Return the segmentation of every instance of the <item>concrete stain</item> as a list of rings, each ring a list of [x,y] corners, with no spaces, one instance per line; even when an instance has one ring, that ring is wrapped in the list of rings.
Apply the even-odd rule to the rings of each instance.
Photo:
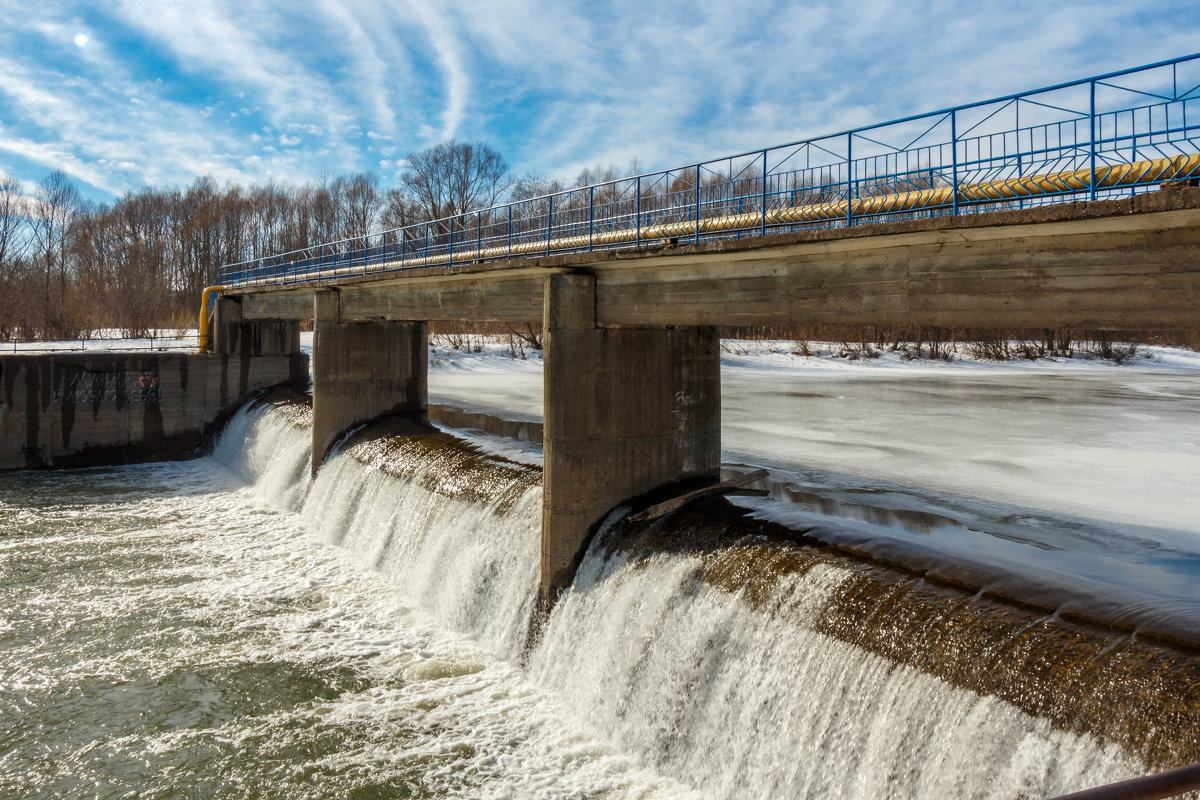
[[[26,468],[36,468],[42,466],[42,460],[38,443],[40,431],[40,416],[38,403],[41,372],[40,365],[26,365],[26,405],[25,409],[26,421],[26,442],[23,448]]]
[[[114,365],[112,370],[116,373],[115,382],[116,395],[115,404],[117,412],[122,411],[126,403],[127,386],[126,385],[127,380],[126,377],[127,365],[124,359],[118,359]]]
[[[91,403],[93,415],[93,421],[98,421],[101,407],[107,384],[108,374],[101,372],[92,372],[91,391]]]
[[[76,407],[76,393],[74,388],[85,369],[81,366],[70,364],[58,364],[55,384],[59,387],[55,392],[60,401],[62,446],[68,450],[75,421]]]
[[[155,357],[142,362],[142,377],[139,381],[139,388],[143,393],[143,443],[148,446],[154,446],[162,442],[165,438],[165,432],[160,400],[159,383],[159,359]]]
[[[249,392],[250,382],[249,378],[251,362],[255,352],[261,352],[261,326],[245,324],[241,327],[250,329],[242,331],[241,338],[250,345],[241,348],[239,352],[240,362],[238,392],[239,397]]]
[[[81,356],[54,354],[0,358],[0,414],[5,424],[4,448],[0,450],[0,470],[65,467],[191,457],[234,411],[245,393],[235,394],[237,376],[229,376],[230,357],[195,354],[158,356],[110,353]],[[251,359],[243,382],[250,386],[287,384],[303,391],[308,381],[307,356],[300,352]],[[223,392],[210,392],[207,381],[214,358],[221,358]],[[139,404],[142,412],[129,418]],[[172,431],[166,430],[169,415]]]
[[[53,399],[53,375],[55,359],[48,359],[40,362],[40,375],[39,380],[41,407],[43,413],[49,409]]]

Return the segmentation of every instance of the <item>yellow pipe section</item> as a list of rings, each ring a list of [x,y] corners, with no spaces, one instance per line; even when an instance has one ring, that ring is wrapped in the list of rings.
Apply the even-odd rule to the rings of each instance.
[[[589,246],[652,241],[690,236],[697,230],[694,219],[676,222],[583,235],[557,238],[513,245],[454,252],[455,262],[463,262],[517,256],[544,254],[547,250],[585,249]],[[960,203],[1000,202],[1088,190],[1091,182],[1091,168],[960,185],[958,193]],[[1095,170],[1096,189],[1107,189],[1193,177],[1200,171],[1200,153],[1113,165],[1098,165]],[[853,216],[860,217],[950,206],[954,201],[953,188],[948,186],[856,198],[852,205]],[[847,218],[848,201],[842,200],[767,209],[766,221],[767,226],[837,220]],[[373,265],[367,268],[346,267],[336,270],[320,269],[320,278],[358,275],[389,269],[422,267],[450,263],[448,254],[429,257],[412,258]],[[763,215],[758,212],[718,216],[700,220],[700,234],[758,227],[763,223]],[[242,282],[238,286],[270,285],[272,281],[261,279]],[[318,278],[318,272],[288,275],[292,279]]]
[[[200,352],[205,352],[209,349],[210,325],[209,303],[212,295],[218,292],[224,291],[226,287],[222,285],[208,286],[203,290],[202,295],[201,306],[199,314],[199,327],[198,348]]]

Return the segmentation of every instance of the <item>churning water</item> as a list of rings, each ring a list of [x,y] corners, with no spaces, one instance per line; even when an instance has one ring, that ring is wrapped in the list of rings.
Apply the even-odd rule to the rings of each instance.
[[[442,433],[383,424],[353,436],[309,484],[308,411],[301,403],[275,402],[239,412],[211,457],[186,463],[0,476],[0,797],[141,797],[605,797],[1040,797],[1200,759],[1200,664],[1194,650],[1012,604],[811,543],[719,499],[641,528],[617,524],[594,543],[576,581],[538,637],[532,634],[541,500],[538,468],[490,458]]]

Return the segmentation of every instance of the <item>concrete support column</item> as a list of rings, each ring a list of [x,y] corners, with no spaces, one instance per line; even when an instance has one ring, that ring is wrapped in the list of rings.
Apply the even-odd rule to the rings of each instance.
[[[428,360],[427,327],[426,322],[392,322],[344,323],[340,321],[340,302],[335,289],[316,292],[314,306],[313,397],[313,475],[335,442],[352,428],[386,415],[404,412],[424,419],[427,413],[427,372]]]
[[[244,356],[275,355],[291,355],[300,352],[300,328],[298,320],[273,320],[247,321],[243,320],[241,300],[237,298],[218,297],[216,301],[212,334],[212,352],[218,354]]]
[[[264,369],[264,365],[279,360],[272,357],[286,357],[288,365],[288,377],[285,383],[303,392],[308,384],[308,358],[300,349],[300,325],[298,320],[272,320],[244,321],[240,298],[220,296],[216,300],[210,338],[211,352],[220,359],[220,376],[216,386],[218,404],[230,403],[260,389],[277,383],[274,367]]]
[[[544,487],[540,588],[543,611],[548,609],[569,585],[593,531],[612,507],[670,484],[718,480],[720,461],[720,396],[719,335],[713,326],[660,329],[604,329],[596,327],[594,276],[563,273],[547,277],[544,302]]]

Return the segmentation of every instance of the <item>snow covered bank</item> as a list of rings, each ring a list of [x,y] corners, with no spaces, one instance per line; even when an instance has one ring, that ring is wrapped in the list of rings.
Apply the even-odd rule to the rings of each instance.
[[[806,356],[794,355],[792,342],[726,341],[722,358],[724,460],[772,468],[777,478],[811,486],[852,486],[864,491],[900,489],[924,495],[926,502],[966,501],[977,511],[992,508],[997,514],[1066,515],[1092,528],[1135,530],[1158,541],[1183,536],[1200,544],[1200,494],[1194,490],[1200,471],[1200,352],[1147,345],[1125,365],[1083,357],[995,363],[963,357],[952,361],[906,359],[899,353],[883,352],[878,358],[851,360],[834,356],[835,344]],[[504,343],[488,342],[479,353],[433,349],[430,358],[430,399],[518,419],[542,418],[541,354],[512,360]]]

